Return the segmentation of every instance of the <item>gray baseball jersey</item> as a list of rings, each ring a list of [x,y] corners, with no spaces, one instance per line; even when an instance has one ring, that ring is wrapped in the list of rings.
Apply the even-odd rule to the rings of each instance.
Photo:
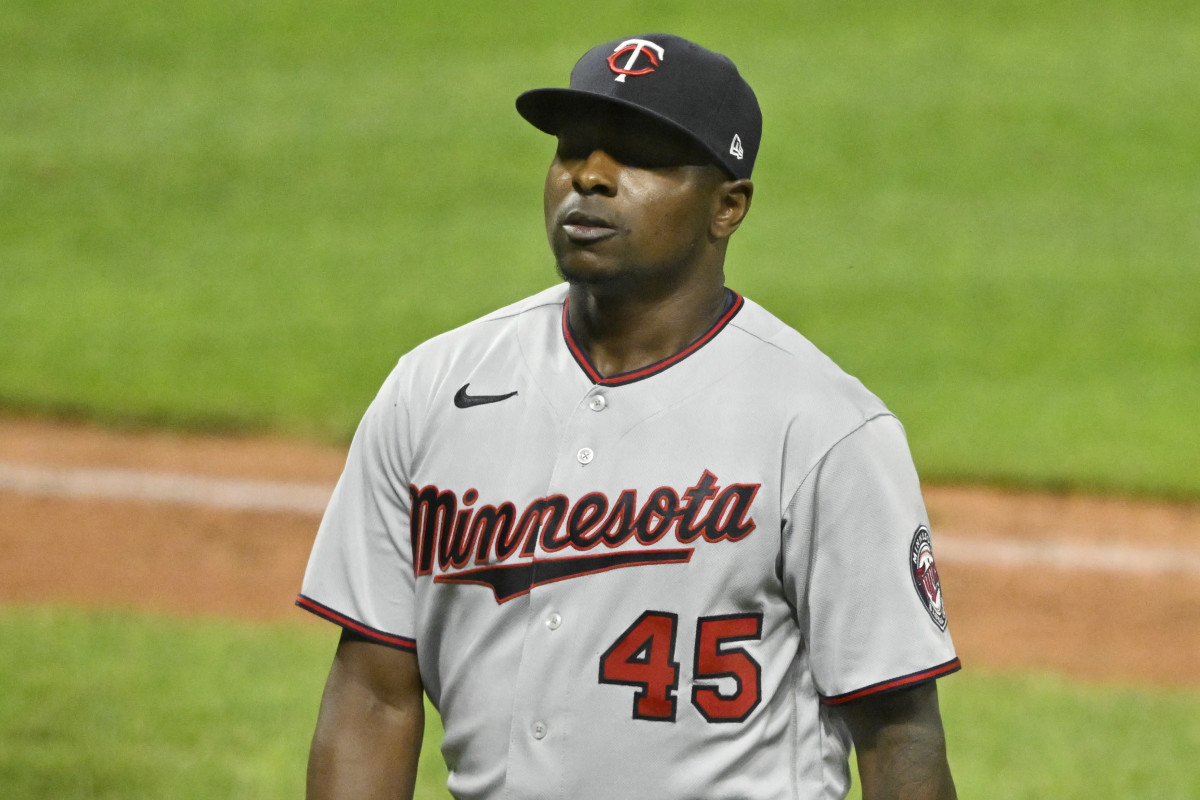
[[[925,509],[903,429],[881,402],[797,333],[756,304],[732,293],[728,311],[708,333],[675,357],[632,373],[602,379],[574,341],[566,323],[567,287],[558,286],[429,341],[401,358],[361,423],[316,539],[298,604],[386,645],[416,652],[425,689],[443,718],[450,791],[459,798],[837,798],[847,791],[849,735],[831,709],[846,700],[943,676],[959,668],[946,623]]]

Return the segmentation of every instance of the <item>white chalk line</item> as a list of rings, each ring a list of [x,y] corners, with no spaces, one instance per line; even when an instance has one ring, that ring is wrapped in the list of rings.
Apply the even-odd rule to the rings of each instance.
[[[69,499],[92,499],[171,503],[237,511],[263,511],[320,515],[328,501],[333,487],[322,484],[234,479],[122,469],[79,468],[50,468],[0,461],[0,491]],[[951,531],[938,531],[935,541],[937,559],[945,564],[955,562],[1006,568],[1045,567],[1063,570],[1149,576],[1176,574],[1200,577],[1200,552],[1168,547],[1069,542],[1054,538],[1036,542],[962,535]]]
[[[98,499],[172,503],[238,511],[268,511],[313,514],[320,514],[328,502],[333,488],[326,485],[222,478],[122,469],[99,469],[93,468],[55,469],[20,464],[0,462],[0,490],[37,496],[77,499]]]
[[[1178,574],[1200,577],[1200,552],[1168,547],[1066,542],[1061,540],[1031,541],[960,536],[952,532],[939,531],[934,541],[937,560],[944,563],[955,562],[1008,568],[1042,567],[1085,572],[1106,572],[1124,575],[1159,576]]]

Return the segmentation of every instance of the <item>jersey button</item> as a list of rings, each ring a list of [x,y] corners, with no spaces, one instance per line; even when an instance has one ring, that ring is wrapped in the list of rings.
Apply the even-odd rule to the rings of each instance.
[[[577,454],[577,459],[579,463],[585,465],[590,463],[594,458],[594,453],[591,448],[584,447],[579,450]]]
[[[542,721],[536,721],[532,728],[532,736],[537,740],[541,740],[547,735],[548,729],[546,724]]]
[[[559,613],[555,612],[548,616],[545,622],[546,626],[551,630],[556,630],[561,626],[563,619]]]
[[[604,410],[608,404],[604,395],[594,395],[589,401],[589,408],[594,411],[597,412]]]

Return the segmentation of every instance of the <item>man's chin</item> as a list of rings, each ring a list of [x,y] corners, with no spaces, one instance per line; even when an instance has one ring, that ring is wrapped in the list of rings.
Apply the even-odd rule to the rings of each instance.
[[[593,288],[616,287],[627,281],[629,276],[622,271],[605,269],[580,265],[559,260],[556,264],[557,271],[560,277],[572,285],[589,287]]]

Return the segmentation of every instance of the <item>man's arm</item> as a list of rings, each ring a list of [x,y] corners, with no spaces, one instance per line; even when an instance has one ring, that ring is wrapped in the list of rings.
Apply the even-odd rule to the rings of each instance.
[[[307,777],[308,800],[341,800],[351,798],[412,798],[424,726],[423,690],[416,655],[367,640],[344,630],[325,687],[310,753]]]
[[[947,759],[945,741],[935,682],[931,681],[915,687],[889,692],[848,703],[842,709],[842,715],[849,728],[855,746],[863,800],[955,800],[956,794]]]

